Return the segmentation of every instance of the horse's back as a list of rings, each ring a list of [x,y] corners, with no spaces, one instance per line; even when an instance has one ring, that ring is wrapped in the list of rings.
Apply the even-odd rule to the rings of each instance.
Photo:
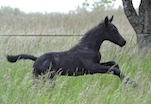
[[[79,70],[83,68],[83,66],[81,62],[80,58],[76,52],[67,51],[63,53],[59,53],[55,55],[54,59],[54,63],[55,69],[63,71],[62,72],[62,74],[66,74],[67,71],[68,73],[69,74],[73,74],[73,72],[74,72],[79,69]]]

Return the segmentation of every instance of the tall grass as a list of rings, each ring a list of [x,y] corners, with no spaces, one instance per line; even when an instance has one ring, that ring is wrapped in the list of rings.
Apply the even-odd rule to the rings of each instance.
[[[44,53],[51,51],[62,51],[70,49],[74,44],[78,43],[81,37],[0,37],[0,91],[0,104],[150,104],[151,102],[151,62],[151,58],[150,51],[144,53],[140,53],[137,51],[136,38],[133,29],[131,28],[122,11],[95,11],[91,13],[65,14],[27,14],[7,16],[8,15],[0,15],[0,34],[15,34],[19,33],[28,34],[35,34],[40,32],[41,34],[50,33],[60,34],[67,33],[71,34],[76,33],[82,34],[95,25],[100,21],[107,15],[111,16],[113,14],[115,15],[114,22],[127,41],[127,45],[121,49],[120,47],[108,42],[104,42],[101,48],[102,58],[102,62],[114,60],[119,64],[121,69],[123,73],[127,75],[139,84],[139,88],[133,88],[131,84],[126,85],[120,81],[120,79],[113,75],[104,74],[88,75],[81,76],[75,77],[61,76],[57,76],[54,87],[53,89],[54,82],[47,80],[44,83],[41,79],[35,84],[33,84],[32,71],[32,61],[20,61],[14,64],[8,63],[5,58],[5,55],[10,54],[18,54],[23,53],[32,54],[38,56]]]

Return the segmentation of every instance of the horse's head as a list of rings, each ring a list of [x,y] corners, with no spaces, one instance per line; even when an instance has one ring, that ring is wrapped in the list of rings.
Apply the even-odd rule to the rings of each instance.
[[[103,24],[104,28],[104,39],[107,40],[108,40],[122,47],[123,46],[127,43],[126,42],[125,40],[118,31],[119,30],[115,27],[116,26],[111,23],[113,19],[113,15],[110,20],[109,18],[108,20],[108,17],[105,17],[104,22],[104,26]]]

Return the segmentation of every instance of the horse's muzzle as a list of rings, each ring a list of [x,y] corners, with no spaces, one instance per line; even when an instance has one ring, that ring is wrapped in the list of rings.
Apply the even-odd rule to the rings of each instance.
[[[124,41],[122,41],[120,46],[123,47],[126,43],[125,39]]]

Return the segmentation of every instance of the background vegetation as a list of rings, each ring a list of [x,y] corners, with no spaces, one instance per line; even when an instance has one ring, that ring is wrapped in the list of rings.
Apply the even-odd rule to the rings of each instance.
[[[48,34],[83,34],[91,28],[96,25],[103,20],[105,16],[109,16],[114,15],[114,19],[113,22],[127,41],[127,45],[125,47],[121,48],[109,42],[105,42],[101,48],[102,58],[102,62],[114,60],[119,64],[122,71],[123,72],[139,84],[139,88],[134,88],[130,85],[125,85],[116,77],[112,75],[104,74],[97,74],[92,76],[88,75],[76,77],[59,76],[56,78],[55,87],[53,88],[54,81],[46,81],[45,83],[40,79],[34,86],[31,71],[32,73],[32,61],[20,61],[14,64],[11,64],[6,61],[5,56],[8,54],[18,54],[22,53],[31,54],[38,56],[44,53],[51,51],[62,51],[70,49],[75,44],[79,41],[81,37],[31,37],[18,37],[6,36],[0,37],[0,92],[0,104],[150,104],[151,102],[151,60],[151,56],[149,50],[142,53],[138,53],[136,43],[136,38],[134,32],[121,9],[115,10],[105,10],[103,9],[90,12],[80,9],[74,12],[72,11],[68,14],[50,13],[52,14],[46,13],[43,14],[39,13],[32,13],[26,14],[22,12],[18,9],[6,8],[2,7],[0,10],[0,35],[15,34],[39,34],[43,35]]]

